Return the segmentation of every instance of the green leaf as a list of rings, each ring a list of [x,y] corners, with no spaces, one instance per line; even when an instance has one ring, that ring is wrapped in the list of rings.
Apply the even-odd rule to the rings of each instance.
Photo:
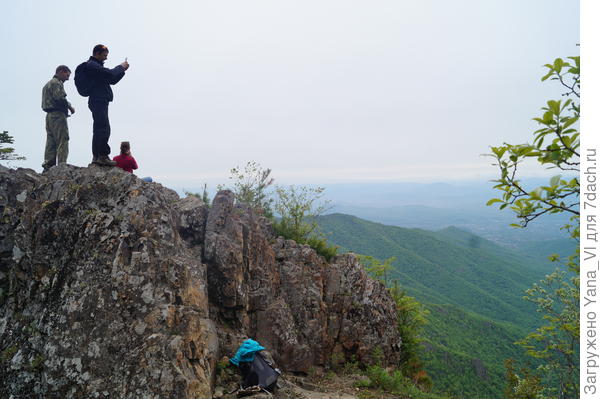
[[[504,202],[500,199],[494,198],[495,199],[491,199],[485,204],[488,206],[492,205],[492,204],[500,202],[500,203]]]
[[[580,67],[580,56],[574,56],[570,57],[566,57],[575,61],[575,64],[578,70]]]
[[[560,113],[560,101],[550,100],[547,102],[549,110],[555,115],[559,115]]]
[[[507,148],[505,147],[492,147],[492,151],[497,157],[498,158],[502,158],[502,157],[507,150]]]
[[[529,193],[529,194],[533,199],[537,200],[541,199],[541,197],[543,189],[540,187],[538,187]]]
[[[554,115],[552,111],[548,111],[544,113],[543,118],[543,123],[545,124],[549,124],[553,122],[554,120]]]
[[[535,143],[536,147],[540,148],[543,144],[544,140],[544,135],[540,135],[536,140]]]
[[[560,259],[560,255],[556,254],[551,254],[553,255],[548,256],[548,260],[550,260],[552,262],[558,261]]]
[[[555,186],[558,185],[559,181],[560,181],[561,175],[556,175],[551,178],[550,183],[551,186]]]
[[[575,123],[579,120],[579,117],[575,117],[571,118],[567,118],[569,119],[564,123],[563,128],[564,129],[565,129]]]
[[[563,62],[562,58],[558,58],[554,60],[554,64],[553,67],[559,74],[563,66]]]

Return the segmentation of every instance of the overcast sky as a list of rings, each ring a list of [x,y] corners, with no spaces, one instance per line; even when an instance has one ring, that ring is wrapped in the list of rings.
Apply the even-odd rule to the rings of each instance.
[[[115,98],[109,109],[112,131],[110,142],[113,155],[117,155],[120,141],[129,140],[140,168],[137,173],[172,186],[200,187],[203,183],[225,182],[231,168],[252,159],[271,169],[280,183],[324,183],[383,180],[398,181],[442,181],[491,178],[496,171],[483,156],[492,144],[527,142],[537,125],[531,120],[549,98],[559,98],[562,91],[552,83],[542,83],[543,65],[555,58],[579,55],[579,4],[572,0],[439,0],[353,1],[349,0],[197,1],[20,1],[0,3],[0,61],[0,130],[8,130],[15,139],[15,149],[28,160],[11,164],[41,170],[45,139],[44,114],[40,107],[41,89],[61,63],[74,68],[88,58],[94,45],[102,42],[111,50],[105,66],[113,67],[128,57],[131,66],[120,83],[113,87]],[[91,160],[92,118],[85,99],[77,94],[72,77],[64,86],[77,113],[69,119],[70,139],[69,163],[85,167]]]

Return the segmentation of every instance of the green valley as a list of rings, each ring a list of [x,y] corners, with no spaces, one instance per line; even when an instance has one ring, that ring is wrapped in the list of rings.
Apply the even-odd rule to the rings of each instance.
[[[466,398],[495,398],[501,396],[504,385],[504,359],[522,357],[521,349],[512,344],[540,323],[533,306],[522,299],[525,290],[554,269],[545,258],[537,255],[528,255],[508,249],[468,232],[451,227],[436,232],[383,225],[345,214],[331,214],[317,218],[320,227],[330,243],[340,247],[339,252],[349,251],[382,259],[397,257],[386,277],[388,284],[395,280],[412,296],[425,305],[429,312],[423,344],[423,357],[427,372],[432,376],[435,391]]]

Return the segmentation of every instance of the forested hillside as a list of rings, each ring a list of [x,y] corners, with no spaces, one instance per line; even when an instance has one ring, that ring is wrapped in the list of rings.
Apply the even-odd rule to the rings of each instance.
[[[448,228],[437,232],[388,226],[341,214],[332,214],[318,218],[319,225],[331,243],[340,246],[340,252],[350,251],[383,259],[396,257],[392,268],[385,277],[389,284],[395,280],[429,310],[428,323],[425,327],[424,359],[437,391],[471,398],[500,397],[504,384],[504,359],[521,357],[521,349],[512,344],[538,323],[534,307],[522,299],[524,291],[553,269],[543,257],[529,256],[507,249],[475,235],[456,228]]]

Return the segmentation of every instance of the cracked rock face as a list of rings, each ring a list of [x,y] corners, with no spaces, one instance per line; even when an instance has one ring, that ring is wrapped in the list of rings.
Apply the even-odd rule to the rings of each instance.
[[[230,191],[219,191],[210,209],[196,197],[180,199],[176,193],[155,183],[147,183],[117,168],[80,168],[63,164],[42,175],[26,169],[10,170],[0,166],[0,347],[0,397],[91,398],[211,398],[217,359],[233,354],[244,337],[253,337],[267,347],[279,367],[287,371],[307,371],[310,367],[328,364],[332,358],[369,362],[377,349],[389,364],[398,361],[400,345],[394,304],[382,285],[368,278],[353,255],[337,256],[329,265],[310,248],[273,236],[268,219],[236,203]]]

